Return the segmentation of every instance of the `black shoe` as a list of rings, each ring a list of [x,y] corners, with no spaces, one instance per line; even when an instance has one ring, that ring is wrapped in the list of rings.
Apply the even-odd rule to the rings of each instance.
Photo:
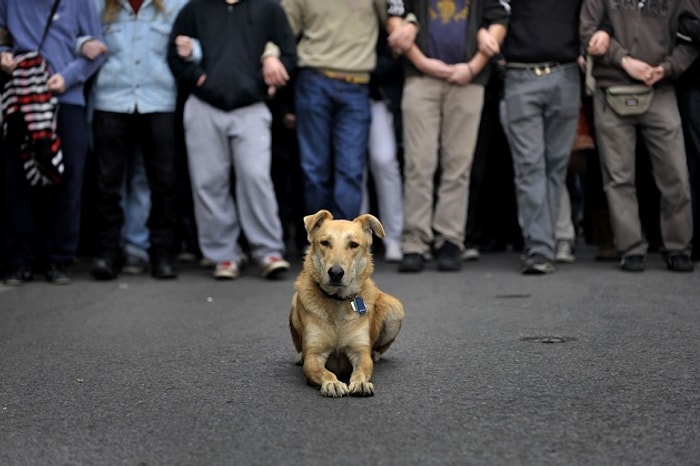
[[[117,271],[116,266],[113,260],[105,257],[99,257],[94,259],[91,271],[92,276],[96,279],[102,281],[115,279],[117,276]]]
[[[26,266],[17,267],[6,274],[4,278],[3,283],[8,286],[20,286],[27,282],[31,281],[33,278],[33,274],[31,268]]]
[[[177,278],[177,272],[174,260],[169,258],[163,257],[153,259],[151,266],[151,274],[153,278],[160,279],[172,279]]]
[[[527,257],[524,261],[522,270],[522,274],[527,275],[541,275],[553,273],[556,270],[552,260],[540,254],[534,254]]]
[[[423,255],[416,253],[409,253],[404,255],[399,265],[398,272],[412,273],[421,272],[424,267],[424,259]]]
[[[71,278],[66,268],[63,264],[55,263],[50,263],[47,267],[45,271],[45,276],[47,280],[51,283],[59,285],[63,285],[71,283]]]
[[[632,255],[628,255],[623,257],[620,266],[621,270],[631,272],[643,272],[645,269],[645,255]]]
[[[437,270],[442,271],[460,271],[462,263],[461,256],[461,251],[459,247],[449,242],[445,242],[438,250],[436,254],[437,262]]]
[[[688,255],[680,253],[671,254],[666,257],[666,262],[668,270],[679,272],[691,272],[695,269],[693,263]]]

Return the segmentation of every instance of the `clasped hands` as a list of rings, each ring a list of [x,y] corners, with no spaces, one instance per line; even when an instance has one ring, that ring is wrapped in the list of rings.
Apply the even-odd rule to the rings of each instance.
[[[659,81],[664,78],[665,74],[663,67],[659,65],[653,66],[641,60],[626,55],[622,60],[621,65],[624,71],[631,77],[642,82],[648,86],[652,86]],[[610,37],[607,32],[600,30],[594,33],[589,42],[587,49],[588,54],[592,56],[603,56],[607,51],[610,44]]]
[[[482,67],[478,67],[472,64],[474,62],[465,62],[454,64],[448,64],[438,59],[425,57],[423,55],[414,62],[415,66],[422,72],[428,75],[439,79],[443,79],[452,84],[463,85],[469,84],[481,70]],[[500,53],[500,45],[498,40],[485,28],[480,28],[477,35],[478,51],[488,59],[492,58]]]

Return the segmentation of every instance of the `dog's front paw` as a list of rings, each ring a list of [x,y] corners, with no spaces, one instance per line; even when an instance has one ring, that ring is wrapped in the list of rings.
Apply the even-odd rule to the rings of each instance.
[[[324,382],[321,387],[320,391],[322,396],[331,397],[340,397],[347,396],[349,393],[347,385],[345,383],[338,381],[334,381],[330,382]]]
[[[294,363],[297,365],[303,365],[304,359],[303,352],[300,351],[295,358]]]
[[[349,386],[349,391],[351,396],[374,396],[374,391],[373,384],[370,382],[351,382]]]

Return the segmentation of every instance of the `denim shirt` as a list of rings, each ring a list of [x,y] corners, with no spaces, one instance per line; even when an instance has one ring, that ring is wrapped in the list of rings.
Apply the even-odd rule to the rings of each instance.
[[[98,73],[91,90],[91,108],[95,110],[123,113],[133,113],[174,112],[176,103],[176,83],[167,63],[168,41],[172,26],[180,10],[189,0],[164,0],[165,14],[158,13],[152,0],[145,0],[136,16],[127,0],[121,0],[122,7],[113,22],[105,23],[103,18],[103,36],[108,49],[107,58]],[[105,0],[95,0],[101,16],[104,12]]]

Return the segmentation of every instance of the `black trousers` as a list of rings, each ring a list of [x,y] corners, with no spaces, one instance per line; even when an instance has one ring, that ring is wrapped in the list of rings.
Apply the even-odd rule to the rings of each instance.
[[[121,234],[124,221],[124,213],[121,206],[121,188],[129,155],[138,145],[141,149],[151,194],[151,208],[147,224],[150,235],[150,258],[172,256],[176,251],[177,198],[175,160],[174,113],[170,112],[141,114],[95,111],[93,118],[93,130],[94,152],[97,182],[96,215],[96,242],[97,254],[118,261],[120,257],[122,239]]]

